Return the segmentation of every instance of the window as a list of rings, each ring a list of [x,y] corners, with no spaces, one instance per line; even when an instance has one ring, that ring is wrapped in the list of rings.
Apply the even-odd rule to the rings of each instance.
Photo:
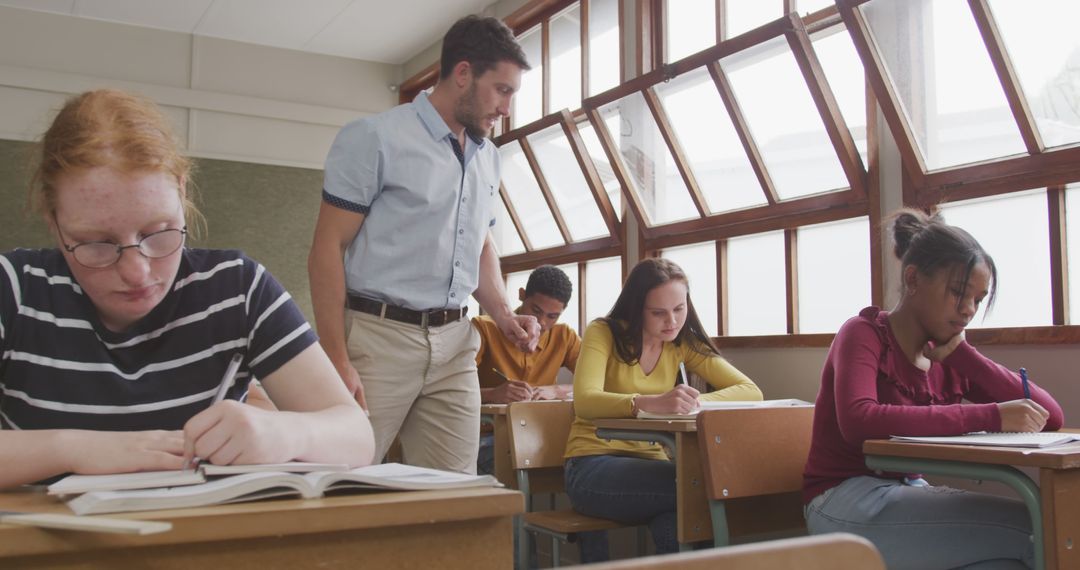
[[[941,211],[947,223],[963,228],[973,236],[994,260],[1000,282],[994,307],[988,314],[983,308],[971,323],[970,328],[1032,326],[1053,324],[1050,297],[1050,266],[1048,240],[1049,235],[1046,190],[1035,190],[995,197],[949,203],[942,206]],[[1007,228],[1001,224],[1007,220]]]
[[[732,336],[785,334],[787,330],[786,305],[786,276],[784,268],[785,251],[783,231],[775,231],[756,235],[733,238],[727,241],[727,261],[726,284],[728,288],[728,334]]]
[[[611,117],[617,117],[619,131],[609,133],[617,142],[622,160],[632,180],[632,191],[636,193],[642,205],[649,224],[653,225],[698,217],[698,213],[690,198],[688,191],[672,156],[641,93],[636,92],[600,110],[606,125]]]
[[[530,243],[537,248],[556,246],[564,243],[557,225],[546,203],[530,165],[518,141],[513,141],[500,147],[502,167],[503,183]]]
[[[619,0],[588,0],[588,80],[589,86],[588,95],[594,95],[615,87],[619,84],[621,63],[619,13]]]
[[[759,182],[712,78],[706,68],[700,68],[656,87],[675,134],[681,144],[711,214],[765,204],[766,199]]]
[[[760,26],[783,15],[784,11],[784,0],[725,0],[726,31],[725,38],[729,38],[737,36]]]
[[[512,109],[510,119],[512,128],[516,128],[534,121],[543,115],[543,65],[540,26],[537,26],[517,37],[531,68],[522,74],[520,87],[512,100]]]
[[[512,255],[525,252],[526,248],[520,238],[519,234],[503,200],[501,198],[496,201],[496,225],[491,229],[495,244],[500,256]]]
[[[849,318],[854,316],[863,308],[871,304],[870,230],[868,218],[859,218],[803,227],[797,229],[798,327],[799,333],[834,333]]]
[[[717,278],[716,265],[716,247],[714,241],[705,243],[667,249],[662,252],[662,256],[676,263],[687,276],[690,290],[690,298],[708,336],[717,336],[718,332]]]
[[[556,112],[562,109],[576,109],[580,107],[582,90],[581,79],[582,56],[581,51],[581,29],[580,6],[574,5],[550,20],[550,95],[551,99],[547,112]]]
[[[579,315],[580,307],[579,276],[578,265],[575,263],[558,266],[568,277],[572,285],[572,293],[566,308],[558,321],[564,323],[580,333],[584,331],[579,330]]]
[[[613,307],[622,287],[622,262],[620,257],[612,257],[610,258],[596,259],[585,262],[585,321],[586,325],[596,319],[605,316]]]
[[[608,235],[608,230],[582,172],[578,165],[561,126],[557,124],[527,138],[536,155],[537,161],[573,240],[580,241],[585,239]]]
[[[666,61],[675,61],[713,45],[717,42],[716,23],[716,0],[666,0],[665,5],[666,9],[665,16]]]
[[[617,178],[597,135],[595,130],[589,122],[585,121],[578,125],[578,129],[590,157],[594,164],[617,217],[621,216],[621,187]],[[618,117],[612,115],[606,122],[606,126],[609,132],[617,132],[618,122]]]
[[[779,37],[719,61],[728,77],[735,95],[769,172],[779,198],[783,200],[848,187],[848,182],[808,88],[785,38]],[[775,93],[784,93],[782,102],[775,97]]]
[[[851,37],[844,26],[834,26],[813,37],[813,48],[818,58],[829,85],[861,156],[863,164],[868,164],[867,149],[867,118],[865,76],[861,61],[852,42]]]

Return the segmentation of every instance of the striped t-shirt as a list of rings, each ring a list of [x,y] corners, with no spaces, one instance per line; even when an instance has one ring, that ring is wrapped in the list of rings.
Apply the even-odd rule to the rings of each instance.
[[[243,355],[242,366],[226,396],[235,400],[244,395],[252,376],[263,379],[316,341],[316,336],[284,288],[262,266],[237,251],[185,249],[172,289],[149,314],[121,334],[109,330],[101,323],[94,306],[73,277],[60,251],[19,249],[0,256],[0,424],[5,429],[175,430],[210,405],[230,360],[236,352]]]

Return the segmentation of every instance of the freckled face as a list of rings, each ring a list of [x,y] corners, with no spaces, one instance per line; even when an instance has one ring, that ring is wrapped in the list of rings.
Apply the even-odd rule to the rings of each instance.
[[[147,235],[161,230],[182,228],[184,223],[178,183],[171,175],[161,172],[126,173],[110,167],[97,167],[64,175],[56,185],[55,231],[60,228],[56,236],[61,245],[65,242],[70,246],[88,242],[108,242],[121,245],[133,245]],[[125,249],[117,263],[101,268],[86,268],[61,247],[72,274],[95,306],[103,323],[111,330],[122,331],[146,315],[162,301],[174,281],[180,262],[182,248],[163,258],[149,259],[138,252],[136,248]]]

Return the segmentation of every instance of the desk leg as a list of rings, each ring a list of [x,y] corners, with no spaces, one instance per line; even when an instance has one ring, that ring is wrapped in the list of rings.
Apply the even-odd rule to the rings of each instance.
[[[1076,507],[1080,502],[1080,470],[1064,470],[1040,469],[1040,481],[1043,525],[1044,529],[1044,546],[1046,569],[1071,569],[1080,568],[1080,510]]]
[[[511,465],[509,443],[508,419],[506,415],[494,415],[492,419],[494,430],[494,467],[496,479],[508,488],[517,490],[517,485]]]
[[[682,545],[713,539],[713,530],[698,446],[697,434],[693,432],[680,432],[675,434],[678,452],[676,457],[678,540]]]

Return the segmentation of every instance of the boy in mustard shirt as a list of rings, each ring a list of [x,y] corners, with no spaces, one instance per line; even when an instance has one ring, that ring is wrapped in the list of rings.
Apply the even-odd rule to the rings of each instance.
[[[502,404],[527,400],[568,399],[572,393],[572,385],[556,385],[558,371],[564,367],[574,372],[582,340],[571,326],[557,322],[569,302],[572,291],[572,285],[567,275],[555,266],[544,265],[535,269],[530,275],[525,288],[518,291],[522,304],[514,311],[520,315],[534,315],[542,328],[535,352],[526,353],[507,340],[493,320],[485,315],[473,318],[472,323],[480,333],[481,345],[476,356],[482,404]],[[489,433],[482,433],[478,461],[478,473],[493,473],[493,436]]]

